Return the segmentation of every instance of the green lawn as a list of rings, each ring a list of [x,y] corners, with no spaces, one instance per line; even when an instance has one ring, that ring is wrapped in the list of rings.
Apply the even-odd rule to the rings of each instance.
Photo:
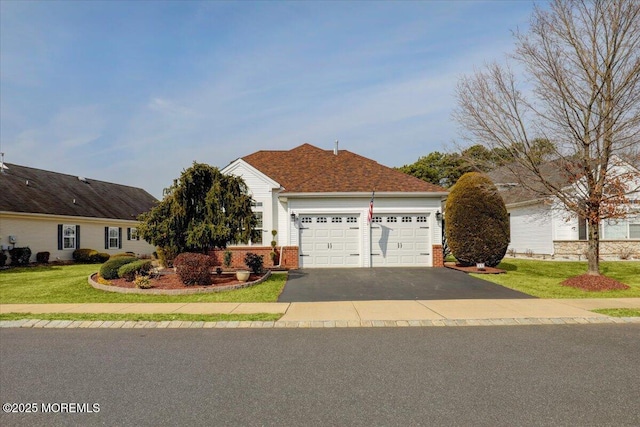
[[[601,262],[601,272],[605,275],[630,286],[630,289],[622,291],[590,292],[559,285],[565,279],[586,273],[586,262],[572,262],[550,261],[515,259],[506,259],[497,267],[507,271],[507,273],[495,275],[485,274],[473,274],[473,276],[534,296],[542,298],[609,298],[640,297],[640,262]]]
[[[15,320],[28,319],[51,320],[111,321],[153,321],[157,322],[178,320],[183,321],[203,321],[207,322],[230,321],[276,321],[283,315],[279,314],[264,313],[250,314],[183,314],[177,313],[155,314],[117,313],[6,313],[0,315],[0,320]]]
[[[32,303],[79,303],[164,302],[275,302],[282,290],[286,281],[286,274],[274,274],[264,282],[252,287],[237,290],[215,293],[174,296],[123,294],[107,292],[95,289],[89,285],[87,279],[90,274],[95,272],[100,268],[97,264],[90,265],[80,264],[78,265],[31,267],[9,269],[0,271],[0,303],[6,304],[15,303],[23,304]]]
[[[640,309],[598,309],[596,310],[590,310],[596,313],[603,314],[614,317],[640,317]]]

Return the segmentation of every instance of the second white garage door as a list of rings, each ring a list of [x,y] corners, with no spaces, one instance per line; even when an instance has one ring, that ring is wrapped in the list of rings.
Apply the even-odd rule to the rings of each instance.
[[[358,217],[351,215],[300,215],[300,268],[356,267],[360,266],[360,252],[359,243],[361,230],[360,230]]]
[[[371,223],[372,243],[372,251],[371,258],[372,266],[431,266],[431,259],[430,223],[428,214],[415,215],[401,214],[384,215],[374,216]]]

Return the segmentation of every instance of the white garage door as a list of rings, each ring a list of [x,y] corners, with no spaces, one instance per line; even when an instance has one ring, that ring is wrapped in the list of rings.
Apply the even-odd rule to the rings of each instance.
[[[360,230],[358,217],[353,215],[300,215],[300,268],[360,267],[360,253],[359,244]]]
[[[376,267],[385,266],[431,266],[431,246],[429,214],[410,215],[406,214],[390,214],[374,216],[371,223],[372,233],[372,266]]]

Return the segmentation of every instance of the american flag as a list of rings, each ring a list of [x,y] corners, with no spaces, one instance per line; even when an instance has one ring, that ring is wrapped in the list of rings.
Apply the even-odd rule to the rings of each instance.
[[[373,211],[374,199],[375,191],[373,191],[369,206],[368,217],[368,223],[371,223],[373,216]]]

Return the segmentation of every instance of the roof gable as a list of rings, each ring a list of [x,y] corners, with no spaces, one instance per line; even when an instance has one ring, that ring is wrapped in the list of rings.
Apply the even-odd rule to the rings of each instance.
[[[339,150],[337,155],[333,150],[324,150],[309,144],[303,144],[291,150],[285,151],[258,151],[241,159],[280,184],[286,193],[320,193],[353,192],[424,192],[444,193],[448,190],[382,165],[372,160],[346,150]]]
[[[157,200],[143,189],[91,179],[81,179],[76,176],[11,164],[7,164],[7,168],[0,176],[0,211],[114,219],[135,220],[138,215],[151,209]]]

